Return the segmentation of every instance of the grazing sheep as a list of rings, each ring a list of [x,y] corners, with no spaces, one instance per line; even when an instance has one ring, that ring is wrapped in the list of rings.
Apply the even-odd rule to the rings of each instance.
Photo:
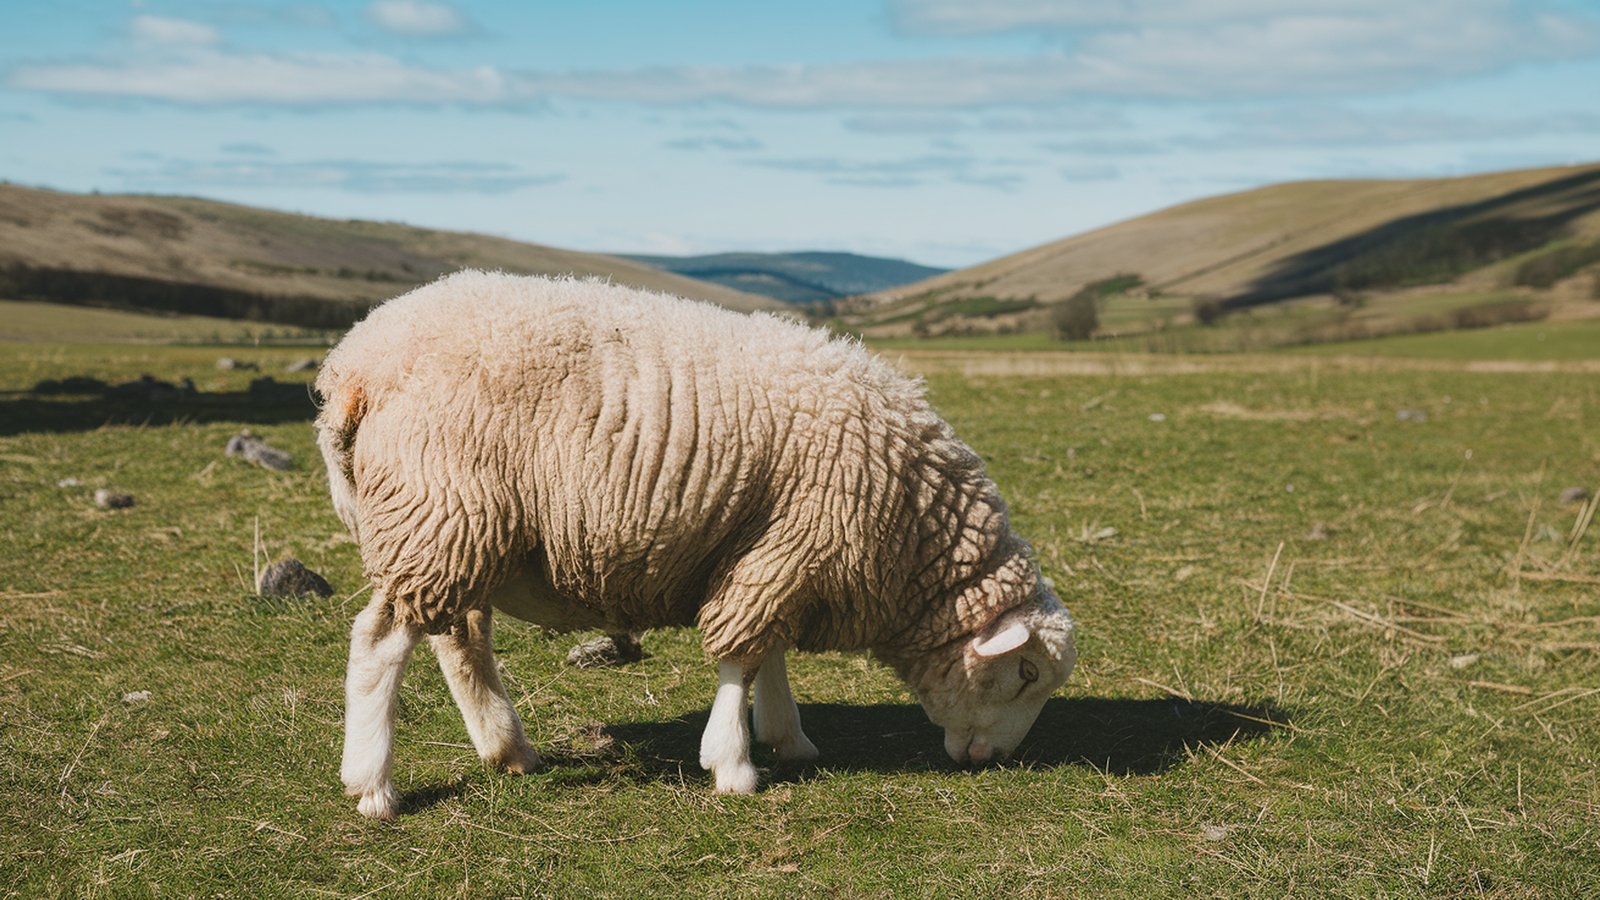
[[[497,673],[490,635],[493,608],[553,629],[602,628],[613,633],[697,623],[720,677],[700,753],[720,792],[754,791],[745,703],[754,689],[754,736],[790,760],[816,757],[789,689],[783,658],[786,650],[869,650],[911,685],[956,762],[982,762],[1012,751],[1074,663],[1073,623],[1008,522],[1005,506],[979,459],[928,406],[921,387],[850,342],[798,324],[589,280],[549,280],[467,270],[377,307],[329,354],[316,383],[325,403],[315,423],[336,511],[357,540],[374,594],[352,629],[342,779],[363,814],[387,820],[397,813],[390,773],[395,693],[415,644],[427,634],[482,759],[514,773],[540,763]]]

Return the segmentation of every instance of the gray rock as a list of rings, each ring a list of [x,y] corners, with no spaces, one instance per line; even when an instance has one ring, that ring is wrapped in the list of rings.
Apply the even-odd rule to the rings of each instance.
[[[275,471],[285,471],[292,466],[292,454],[270,446],[246,430],[229,439],[225,449],[227,455],[241,458],[247,461]]]
[[[566,659],[567,664],[582,668],[611,667],[639,661],[643,658],[643,650],[638,640],[631,634],[620,633],[605,635],[576,645],[569,652]]]
[[[1586,502],[1591,496],[1590,492],[1585,488],[1581,486],[1573,486],[1563,490],[1560,495],[1560,502],[1563,504],[1574,504]]]
[[[131,494],[116,492],[104,488],[95,490],[93,497],[95,504],[101,509],[107,510],[126,508],[135,505],[135,499]]]
[[[1398,421],[1426,422],[1428,418],[1427,412],[1417,409],[1401,409],[1396,412],[1396,417]]]
[[[1327,540],[1331,535],[1331,529],[1326,523],[1320,522],[1315,522],[1312,525],[1306,537],[1307,540]]]
[[[310,595],[325,599],[334,593],[333,588],[325,578],[306,567],[298,559],[289,558],[272,564],[262,572],[257,587],[258,594],[263,597],[282,599]]]

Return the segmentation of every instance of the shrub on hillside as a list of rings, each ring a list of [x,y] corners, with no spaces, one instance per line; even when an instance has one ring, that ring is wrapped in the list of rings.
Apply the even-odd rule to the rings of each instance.
[[[1192,308],[1195,319],[1201,326],[1213,326],[1223,318],[1227,311],[1225,305],[1221,299],[1210,297],[1196,297],[1192,303]]]
[[[1088,340],[1093,334],[1099,325],[1099,296],[1092,284],[1081,289],[1067,299],[1057,304],[1051,312],[1051,319],[1057,340]]]

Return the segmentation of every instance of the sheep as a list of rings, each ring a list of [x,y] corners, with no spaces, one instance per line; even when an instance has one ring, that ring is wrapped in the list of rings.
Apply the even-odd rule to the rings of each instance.
[[[803,732],[783,661],[788,650],[868,651],[910,685],[956,763],[982,763],[1012,752],[1075,662],[1074,623],[1008,520],[1007,508],[979,458],[928,405],[921,382],[904,376],[851,340],[771,315],[746,316],[704,303],[587,280],[521,277],[468,269],[379,305],[333,348],[315,382],[323,403],[315,423],[335,511],[356,540],[374,594],[352,626],[341,780],[364,816],[392,820],[398,808],[392,778],[393,704],[414,645],[427,635],[481,759],[512,774],[541,764],[498,675],[490,628],[495,610],[556,630],[599,628],[614,633],[696,624],[719,678],[699,754],[718,792],[749,793],[757,788],[746,710],[752,692],[754,736],[786,760],[813,760],[819,751]]]

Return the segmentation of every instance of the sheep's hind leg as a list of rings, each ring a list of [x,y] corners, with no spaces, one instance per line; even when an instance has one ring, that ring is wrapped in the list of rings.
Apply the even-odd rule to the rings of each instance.
[[[479,755],[486,763],[513,774],[524,774],[538,767],[541,761],[526,737],[522,722],[502,683],[493,651],[491,611],[486,609],[470,611],[461,623],[448,632],[430,636],[430,642],[461,713],[472,741]]]
[[[391,604],[380,592],[356,618],[352,630],[350,656],[346,682],[345,738],[341,775],[347,794],[358,798],[358,811],[364,816],[391,821],[398,812],[398,797],[391,780],[394,710],[398,689],[413,650],[421,635],[420,629],[397,621]]]
[[[790,689],[783,651],[770,652],[758,670],[753,686],[754,700],[753,714],[754,734],[757,740],[774,748],[779,758],[791,761],[811,761],[818,757],[818,750],[803,732],[798,709]]]
[[[749,755],[750,734],[747,713],[749,687],[756,670],[733,662],[719,661],[719,685],[702,739],[700,764],[713,773],[717,792],[747,794],[755,791],[759,777]]]

